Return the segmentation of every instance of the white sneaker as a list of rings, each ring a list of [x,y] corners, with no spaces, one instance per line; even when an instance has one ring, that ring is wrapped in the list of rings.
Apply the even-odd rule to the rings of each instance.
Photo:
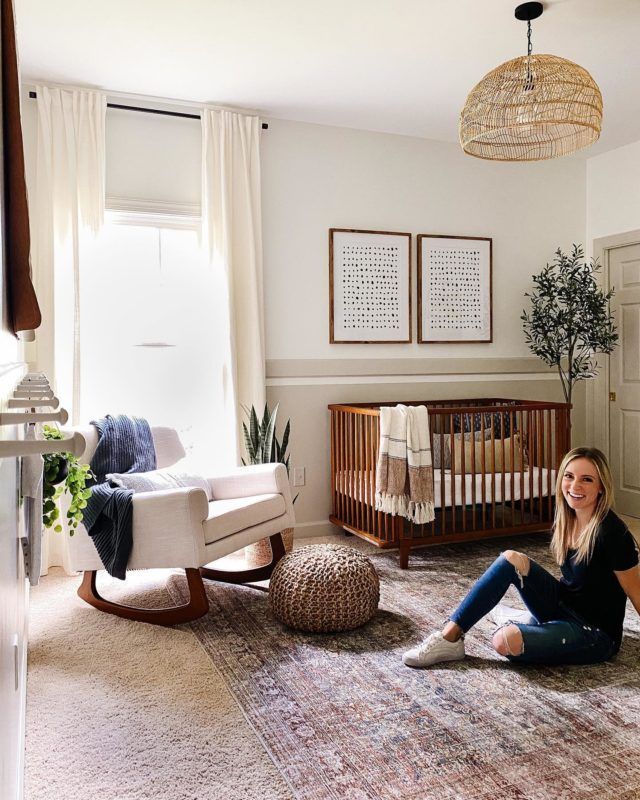
[[[441,632],[434,632],[422,643],[416,647],[406,652],[403,656],[403,663],[408,666],[413,667],[425,667],[442,662],[460,660],[465,657],[464,639],[462,638],[455,642],[451,642],[443,638]]]
[[[535,618],[531,615],[529,611],[525,609],[518,609],[502,604],[498,604],[489,612],[488,617],[498,628],[511,622],[525,624],[536,624]]]

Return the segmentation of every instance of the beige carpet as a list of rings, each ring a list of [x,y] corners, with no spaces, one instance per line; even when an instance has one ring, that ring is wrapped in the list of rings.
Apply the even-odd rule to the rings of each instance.
[[[189,629],[166,629],[118,619],[92,609],[74,595],[80,579],[65,577],[60,570],[53,570],[31,594],[30,637],[28,675],[25,800],[147,800],[285,800],[293,796],[220,677]],[[139,594],[142,590],[153,605],[170,604],[164,589],[167,572],[132,573],[134,587],[128,587],[128,602],[142,604]]]

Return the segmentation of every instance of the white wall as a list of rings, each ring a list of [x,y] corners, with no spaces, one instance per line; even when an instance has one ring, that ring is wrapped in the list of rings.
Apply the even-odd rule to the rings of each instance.
[[[440,358],[518,356],[528,355],[519,320],[531,275],[541,270],[559,245],[565,249],[585,239],[585,161],[575,158],[528,164],[491,163],[465,156],[457,145],[400,136],[274,120],[263,137],[263,208],[267,355],[269,359],[308,358],[436,357]],[[494,340],[492,344],[417,345],[415,315],[415,238],[413,245],[414,313],[414,345],[329,345],[328,228],[333,227],[493,237]]]
[[[533,359],[523,371],[519,362],[528,355],[519,318],[533,274],[539,272],[556,250],[585,240],[586,179],[584,159],[572,158],[532,164],[489,163],[464,156],[456,145],[414,138],[271,119],[262,136],[264,270],[268,396],[292,422],[292,463],[307,467],[307,483],[296,506],[299,521],[313,526],[329,517],[327,403],[338,402],[498,395],[560,400],[558,381]],[[423,345],[416,344],[416,243],[413,239],[413,345],[329,345],[328,229],[333,227],[493,237],[493,344]],[[200,202],[200,134],[198,122],[112,110],[107,111],[107,195],[155,201]],[[411,358],[421,372],[423,360],[459,366],[458,375],[439,376],[437,367],[425,363],[425,375],[415,382],[402,376],[394,364]],[[27,158],[32,168],[34,151],[35,103],[26,99]],[[577,434],[584,429],[582,393],[578,392],[574,424]],[[347,362],[359,366],[352,373]]]
[[[587,164],[587,253],[598,258],[603,268],[600,274],[602,282],[608,288],[609,280],[606,248],[623,244],[629,244],[640,239],[637,233],[640,229],[640,141],[588,159]],[[605,451],[609,452],[609,391],[608,360],[606,356],[602,361],[603,367],[595,380],[589,381],[586,397],[587,436],[589,441]]]
[[[587,164],[587,236],[590,246],[594,239],[640,229],[640,141],[588,159]]]

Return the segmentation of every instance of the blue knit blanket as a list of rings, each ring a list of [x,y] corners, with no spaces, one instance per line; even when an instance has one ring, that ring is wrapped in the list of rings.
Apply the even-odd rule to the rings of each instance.
[[[84,511],[83,522],[108,573],[114,577],[122,579],[126,578],[126,569],[133,543],[132,534],[133,523],[132,490],[111,486],[105,479],[106,474],[115,473],[145,472],[156,469],[156,457],[152,434],[148,422],[144,419],[120,415],[114,416],[108,415],[104,418],[90,423],[98,430],[99,441],[90,464],[96,480]]]

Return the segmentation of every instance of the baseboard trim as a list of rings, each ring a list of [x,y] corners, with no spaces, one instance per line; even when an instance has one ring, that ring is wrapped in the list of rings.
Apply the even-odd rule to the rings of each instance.
[[[294,539],[302,539],[323,536],[333,535],[342,532],[342,529],[334,525],[328,520],[315,521],[296,524],[294,531]]]

